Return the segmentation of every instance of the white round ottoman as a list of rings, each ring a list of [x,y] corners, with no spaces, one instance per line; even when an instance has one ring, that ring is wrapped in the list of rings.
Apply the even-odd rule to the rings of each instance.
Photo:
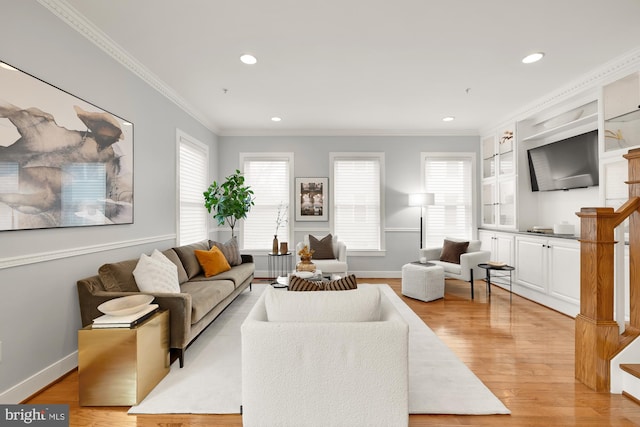
[[[409,263],[402,266],[402,294],[412,298],[424,301],[432,301],[444,297],[444,271],[443,267],[432,264]]]

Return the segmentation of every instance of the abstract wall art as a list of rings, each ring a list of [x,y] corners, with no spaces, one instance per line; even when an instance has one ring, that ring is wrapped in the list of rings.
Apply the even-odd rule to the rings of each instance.
[[[133,223],[133,124],[119,117],[0,61],[0,231]]]

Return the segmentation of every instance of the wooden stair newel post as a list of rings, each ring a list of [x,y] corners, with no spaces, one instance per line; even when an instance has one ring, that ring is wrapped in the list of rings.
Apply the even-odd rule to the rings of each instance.
[[[640,213],[636,209],[629,217],[629,273],[630,293],[629,297],[630,309],[630,327],[640,329],[640,228]],[[636,197],[640,197],[640,149],[630,150],[624,157],[628,160],[628,179],[629,199]]]
[[[613,320],[614,272],[614,227],[618,216],[612,208],[582,208],[577,215],[581,218],[580,261],[580,314],[576,317],[575,338],[575,377],[592,389],[598,391],[608,391],[610,382],[609,359],[618,346],[619,332],[617,323]]]

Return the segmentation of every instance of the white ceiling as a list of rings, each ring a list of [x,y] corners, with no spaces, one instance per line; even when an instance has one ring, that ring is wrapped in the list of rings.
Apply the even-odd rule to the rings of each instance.
[[[640,1],[636,0],[370,0],[163,0],[66,0],[66,5],[77,10],[185,102],[201,121],[219,134],[290,132],[331,134],[336,133],[473,133],[535,102],[606,63],[639,47]],[[520,61],[526,54],[536,51],[546,52],[544,60],[525,66]],[[238,61],[242,53],[253,53],[258,59],[257,65],[247,66]],[[457,119],[444,124],[441,118],[450,115]],[[272,123],[271,116],[281,116],[282,122]]]

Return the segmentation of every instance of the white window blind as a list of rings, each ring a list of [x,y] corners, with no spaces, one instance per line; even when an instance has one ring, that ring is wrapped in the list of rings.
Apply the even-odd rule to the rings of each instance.
[[[434,205],[425,207],[425,215],[426,247],[440,246],[446,236],[467,239],[472,238],[473,230],[473,158],[467,154],[444,156],[431,155],[426,152],[423,157],[424,182],[425,192],[434,193]]]
[[[203,194],[209,186],[208,177],[208,170],[209,158],[207,146],[179,132],[178,137],[179,152],[178,157],[178,182],[179,202],[178,225],[178,245],[184,245],[200,241],[208,238],[208,213],[205,207]]]
[[[360,156],[354,154],[343,157],[337,155],[333,157],[333,218],[334,232],[350,251],[365,250],[382,250],[381,200],[382,160],[381,155],[370,156],[364,153]]]
[[[268,153],[262,155],[243,156],[243,170],[246,185],[250,186],[254,193],[254,205],[244,221],[242,233],[243,249],[266,250],[271,248],[273,239],[276,232],[276,223],[279,211],[286,217],[287,221],[281,224],[277,231],[278,241],[283,242],[290,242],[289,228],[290,174],[292,155],[275,155]]]

